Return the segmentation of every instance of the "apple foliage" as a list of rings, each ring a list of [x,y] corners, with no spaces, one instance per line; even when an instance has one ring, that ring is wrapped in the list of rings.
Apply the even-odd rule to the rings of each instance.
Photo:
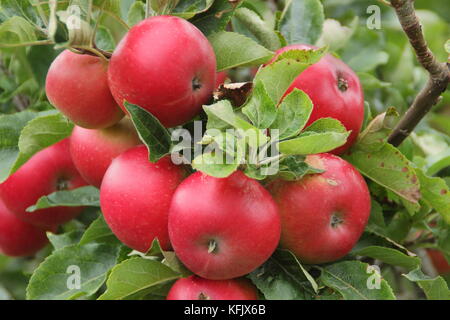
[[[207,131],[200,142],[202,149],[212,145],[238,160],[231,164],[216,163],[215,151],[190,159],[193,168],[217,177],[227,177],[240,166],[248,176],[262,181],[268,177],[260,173],[267,163],[255,162],[239,150],[259,150],[273,141],[261,129],[279,129],[280,171],[286,179],[297,179],[320,170],[306,165],[305,155],[330,151],[344,144],[349,134],[338,120],[322,119],[305,128],[313,107],[311,100],[303,91],[295,90],[281,102],[283,94],[298,75],[328,52],[334,52],[358,73],[364,89],[366,104],[364,128],[357,142],[344,157],[366,177],[372,196],[372,212],[365,233],[350,254],[340,261],[324,265],[304,265],[289,251],[277,250],[267,262],[248,276],[266,299],[386,299],[407,298],[450,299],[449,277],[439,276],[427,267],[426,248],[438,248],[450,262],[450,122],[449,118],[450,96],[448,90],[439,103],[405,142],[398,149],[386,142],[390,132],[426,79],[426,72],[419,68],[409,44],[388,7],[382,9],[382,30],[371,30],[366,27],[368,1],[346,1],[344,6],[336,1],[292,0],[279,1],[275,11],[271,1],[187,0],[144,1],[136,0],[72,0],[68,1],[0,0],[0,181],[4,181],[37,152],[69,136],[74,126],[50,105],[45,96],[44,85],[49,65],[60,51],[69,47],[94,53],[112,52],[129,28],[149,16],[163,14],[175,15],[189,20],[207,36],[215,51],[218,71],[229,70],[235,80],[249,81],[248,70],[270,61],[277,49],[288,44],[309,43],[318,45],[321,49],[310,51],[295,50],[280,56],[276,62],[258,71],[252,84],[253,90],[238,106],[231,95],[243,95],[239,89],[231,89],[210,105],[205,105],[199,118],[207,129],[218,129],[211,133]],[[90,186],[71,191],[62,191],[42,197],[29,211],[56,206],[85,206],[86,210],[79,218],[62,226],[57,234],[48,233],[50,245],[31,260],[0,257],[0,299],[164,299],[174,281],[189,274],[173,252],[162,250],[156,240],[146,254],[132,251],[117,240],[100,214],[98,189]],[[127,103],[126,107],[143,143],[151,150],[149,161],[154,162],[172,152],[184,153],[170,139],[171,132],[162,126],[156,118],[138,106]],[[444,45],[448,31],[449,6],[423,1],[417,4],[429,45],[439,59],[445,60],[450,50]],[[247,140],[238,135],[227,136],[226,129],[255,131],[257,139]],[[76,265],[83,274],[81,283],[70,283],[71,267]],[[230,140],[240,149],[228,149]],[[73,22],[74,13],[82,19]]]

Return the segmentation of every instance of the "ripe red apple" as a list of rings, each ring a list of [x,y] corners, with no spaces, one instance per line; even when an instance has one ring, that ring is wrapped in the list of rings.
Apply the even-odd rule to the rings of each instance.
[[[184,171],[182,167],[174,165],[169,157],[163,158],[156,163],[150,163],[148,159],[148,151],[144,145],[130,149],[114,159],[104,176],[100,191],[101,208],[106,221],[115,235],[127,246],[144,253],[149,249],[154,239],[158,238],[163,249],[168,250],[170,246],[167,227],[169,206],[176,188],[184,178]]]
[[[192,272],[206,279],[221,280],[239,277],[249,273],[264,263],[271,255],[278,245],[280,234],[280,219],[276,205],[270,194],[256,181],[247,177],[243,172],[237,171],[227,178],[215,178],[198,172],[193,174],[182,183],[175,192],[170,209],[169,218],[169,233],[171,242],[175,252],[180,259]]]
[[[21,220],[7,208],[0,198],[0,253],[12,257],[17,257],[32,256],[46,245],[48,241],[46,234],[44,230],[30,224]]]
[[[332,151],[335,154],[341,154],[348,150],[356,141],[362,126],[364,119],[364,94],[358,77],[349,66],[339,59],[330,54],[326,54],[320,61],[304,70],[294,81],[286,93],[286,95],[296,88],[302,90],[308,94],[314,105],[311,117],[307,125],[311,124],[318,119],[330,117],[339,120],[351,133],[346,144]],[[297,45],[291,45],[278,50],[276,56],[273,61],[284,52],[295,49],[307,50],[315,47],[308,45],[301,44]]]
[[[122,111],[116,103],[109,89],[107,75],[108,64],[98,57],[78,54],[65,50],[54,60],[48,72],[46,82],[46,93],[50,102],[74,123],[82,127],[94,129],[108,127],[118,122],[124,115]]]
[[[173,127],[184,123],[190,120],[200,112],[202,107],[210,98],[215,87],[216,67],[216,61],[214,52],[206,37],[192,24],[185,20],[174,16],[158,16],[146,19],[132,28],[118,45],[110,61],[109,72],[109,82],[111,90],[117,102],[126,110],[123,106],[124,100],[142,107],[150,112],[156,117],[167,127]]]
[[[258,300],[258,295],[256,287],[248,280],[243,278],[228,280],[210,280],[201,278],[195,275],[178,280],[172,287],[167,297],[167,300]]]
[[[281,217],[282,225],[281,246],[293,252],[302,262],[310,264],[319,264],[337,260],[345,256],[354,246],[363,232],[370,214],[371,202],[368,188],[362,176],[352,165],[338,157],[330,154],[308,155],[307,162],[314,167],[326,170],[324,173],[309,175],[298,181],[287,181],[279,179],[269,183],[268,188],[278,205]]]
[[[428,248],[427,253],[432,262],[434,267],[438,273],[438,274],[443,275],[445,275],[450,274],[450,265],[441,251],[433,249],[429,249]]]
[[[84,179],[90,184],[100,188],[103,177],[112,160],[128,149],[141,143],[141,142],[130,120],[125,117],[122,121],[111,127],[99,130],[87,129],[81,127],[75,126],[70,141],[71,141],[70,148],[72,158],[76,167]]]
[[[71,158],[69,148],[69,139],[64,139],[56,144],[44,149],[37,153],[4,182],[0,187],[0,194],[6,206],[21,219],[34,225],[49,228],[62,224],[74,218],[81,212],[82,208],[78,207],[59,207],[44,209],[33,212],[26,212],[27,208],[35,204],[39,198],[57,191],[66,190],[71,190],[86,185],[86,183],[79,174],[74,165]]]

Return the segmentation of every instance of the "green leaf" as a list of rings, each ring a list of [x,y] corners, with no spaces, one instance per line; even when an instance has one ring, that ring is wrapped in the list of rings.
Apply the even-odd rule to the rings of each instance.
[[[205,150],[206,153],[215,151],[219,149],[226,153],[228,159],[226,163],[231,163],[230,160],[232,160],[240,163],[244,156],[245,150],[245,141],[237,137],[233,131],[220,131],[216,129],[208,129],[205,133],[202,140],[200,144],[208,145]]]
[[[2,164],[0,170],[0,182],[6,180],[8,176],[16,171],[36,153],[62,140],[70,135],[74,125],[69,122],[60,114],[53,111],[38,114],[26,111],[10,115],[0,116],[0,163]]]
[[[278,104],[292,83],[299,75],[303,71],[312,64],[320,60],[326,51],[326,48],[316,50],[289,50],[280,55],[275,62],[266,66],[259,71],[256,76],[254,82],[262,81],[269,95],[275,104]]]
[[[253,272],[248,276],[251,280],[263,294],[266,300],[310,300],[314,294],[311,284],[316,282],[311,278],[306,276],[307,273],[295,257],[284,252],[279,252],[277,251],[267,262]]]
[[[58,113],[54,114],[52,111],[52,114],[44,115],[31,120],[22,130],[19,138],[18,145],[20,152],[10,172],[14,172],[17,170],[36,153],[70,136],[74,125],[66,119],[62,114]]]
[[[216,129],[221,130],[232,127],[236,129],[244,136],[248,136],[248,144],[253,147],[257,147],[267,142],[268,138],[263,132],[243,119],[236,115],[231,104],[228,100],[222,100],[214,104],[202,107],[208,116],[207,129]],[[255,140],[250,138],[255,137]]]
[[[211,35],[208,38],[215,52],[217,60],[217,71],[221,71],[237,67],[252,66],[257,66],[267,62],[272,58],[274,53],[260,45],[253,40],[238,33],[222,31]]]
[[[192,23],[201,30],[204,34],[208,36],[212,34],[217,32],[224,31],[231,19],[234,14],[235,9],[239,7],[242,2],[235,4],[232,3],[228,0],[216,0],[208,10],[193,17],[190,21]]]
[[[278,50],[281,46],[280,40],[276,32],[254,11],[244,7],[240,7],[242,8],[237,9],[234,16],[242,25],[246,27],[251,34],[265,47],[270,50],[274,51]]]
[[[2,0],[0,3],[0,21],[4,21],[12,17],[20,17],[24,19],[37,28],[46,27],[34,6],[31,5],[29,1],[13,0]]]
[[[320,118],[314,122],[308,127],[305,129],[303,133],[309,132],[314,133],[321,133],[332,132],[343,133],[348,132],[340,121],[333,118]]]
[[[415,171],[407,159],[400,151],[390,144],[385,144],[382,148],[377,151],[371,152],[358,150],[357,146],[347,155],[344,158],[352,164],[365,176],[382,186],[392,191],[412,203],[417,203],[420,198],[420,189],[419,180]]]
[[[418,268],[418,269],[412,271],[404,276],[411,281],[416,282],[418,285],[424,292],[428,300],[450,300],[450,291],[445,280],[441,277],[432,278],[426,275]]]
[[[121,12],[121,2],[124,0],[93,0],[93,5],[100,9],[100,8],[111,13],[113,13],[118,16],[120,16]]]
[[[327,266],[322,269],[322,273],[320,279],[325,285],[332,288],[342,294],[345,300],[394,300],[395,297],[389,285],[376,270],[369,270],[370,265],[357,261],[345,261],[332,264]]]
[[[224,178],[229,176],[238,169],[239,163],[235,161],[232,163],[226,163],[225,153],[203,153],[195,158],[192,163],[193,168],[202,172],[210,176],[220,178]]]
[[[46,77],[50,66],[59,53],[59,51],[55,50],[52,45],[41,45],[30,47],[27,55],[27,59],[31,62],[29,65],[32,70],[34,78],[38,83],[41,88],[45,88]]]
[[[214,0],[182,0],[184,1],[179,1],[176,7],[172,10],[171,14],[174,15],[182,17],[185,19],[189,19],[200,13],[207,11],[211,7],[214,2]]]
[[[296,136],[303,130],[309,119],[313,109],[313,105],[308,95],[299,89],[295,88],[289,95],[284,98],[277,110],[276,118],[270,127],[272,129],[279,129],[279,139],[282,140]]]
[[[186,277],[192,274],[182,263],[177,257],[173,251],[166,251],[162,249],[158,238],[154,239],[150,248],[145,256],[153,256],[158,257],[162,256],[164,258],[162,263],[166,265],[174,271]]]
[[[132,121],[142,142],[146,145],[149,151],[149,160],[152,162],[156,162],[165,156],[170,153],[170,149],[172,144],[170,135],[168,131],[160,122],[160,121],[149,112],[136,105],[125,102],[125,106],[129,113]]]
[[[450,166],[450,148],[447,148],[447,149],[439,153],[428,156],[426,160],[426,166],[427,168],[426,173],[428,176],[432,176],[437,174],[442,170]],[[449,128],[450,130],[450,125]]]
[[[26,212],[33,212],[37,210],[55,207],[72,207],[87,206],[100,207],[100,199],[99,190],[96,188],[91,186],[87,186],[71,190],[58,191],[47,196],[40,197],[36,204],[28,208]]]
[[[83,246],[74,245],[65,247],[59,250],[54,251],[36,270],[31,277],[27,290],[27,300],[66,300],[75,299],[82,296],[89,296],[97,292],[106,280],[107,275],[110,270],[116,263],[119,256],[120,247],[94,243]],[[77,290],[77,284],[81,285]]]
[[[389,136],[398,119],[399,115],[395,109],[391,107],[387,109],[387,111],[378,115],[369,123],[364,131],[359,134],[357,145],[354,147],[366,151],[377,151],[381,149],[387,142]]]
[[[388,264],[402,267],[408,270],[414,269],[420,266],[421,262],[420,258],[406,255],[398,250],[390,248],[378,246],[369,246],[351,253],[354,255],[368,257],[379,260]]]
[[[362,86],[365,90],[371,90],[389,87],[393,85],[391,83],[382,81],[373,75],[369,73],[363,72],[358,72],[357,74]]]
[[[389,54],[382,50],[386,50],[386,45],[383,34],[378,31],[380,30],[366,30],[368,28],[358,27],[351,39],[341,51],[342,60],[348,64],[355,72],[367,72],[375,69],[377,66],[385,64],[389,61]],[[402,54],[400,52],[399,56],[403,58]]]
[[[340,49],[345,47],[351,38],[359,24],[359,17],[355,16],[348,24],[347,26],[342,25],[338,20],[330,19],[325,19],[323,25],[323,29],[322,33],[320,37],[315,44],[318,46],[323,46],[328,45],[331,51],[336,51]]]
[[[283,249],[278,249],[272,256],[279,261],[283,265],[286,267],[291,265],[291,268],[287,268],[295,272],[296,273],[300,271],[296,268],[300,268],[301,274],[300,278],[305,277],[309,283],[316,294],[317,294],[319,289],[318,285],[316,281],[299,261],[295,255],[291,251]]]
[[[132,5],[129,10],[128,14],[128,18],[127,20],[129,25],[132,26],[136,25],[136,24],[145,19],[146,13],[146,8],[144,3],[140,1],[135,1]]]
[[[229,128],[235,126],[235,120],[236,116],[234,112],[233,107],[230,102],[231,101],[225,100],[220,100],[214,104],[206,106],[203,106],[203,108],[208,117],[207,129],[214,129],[221,130]]]
[[[83,235],[83,231],[81,230],[75,230],[61,234],[55,234],[48,232],[47,235],[50,242],[53,246],[55,250],[58,250],[68,246],[76,245],[79,241]]]
[[[436,210],[443,218],[450,225],[450,191],[448,186],[444,180],[440,178],[436,177],[430,177],[423,173],[423,171],[419,169],[415,169],[419,178],[420,184],[420,189],[422,196],[422,200],[426,201],[430,206],[436,209]]]
[[[242,111],[252,122],[256,127],[262,129],[266,129],[270,127],[275,120],[277,116],[277,110],[275,105],[268,94],[262,81],[258,81],[255,86],[252,93],[251,97],[242,109]]]
[[[16,162],[20,152],[18,144],[20,135],[21,132],[28,122],[35,118],[39,114],[28,111],[17,113],[10,115],[6,115],[0,116],[0,182],[5,181],[12,172],[12,168]]]
[[[330,132],[302,134],[297,138],[281,142],[279,145],[280,152],[286,155],[304,155],[321,153],[328,152],[337,148],[345,144],[346,140],[349,135],[348,133]]]
[[[295,61],[310,65],[314,64],[321,60],[328,52],[328,47],[326,46],[321,48],[313,49],[314,48],[308,49],[292,49],[285,51],[278,55],[275,61],[276,62],[287,59],[295,60]]]
[[[119,243],[119,240],[115,236],[104,219],[103,215],[101,215],[95,220],[91,224],[84,233],[79,243],[80,245],[84,245],[95,242],[96,243],[105,243],[110,244]]]
[[[95,42],[97,46],[97,47],[103,50],[112,52],[115,48],[116,47],[116,43],[112,34],[110,30],[102,26],[101,26],[97,29]]]
[[[0,40],[1,38],[0,48],[5,47],[21,45],[24,45],[35,42],[37,40],[34,26],[22,17],[15,16],[2,23],[0,26]]]
[[[383,210],[380,204],[376,201],[372,199],[371,204],[371,211],[368,224],[367,223],[366,230],[372,233],[374,233],[381,236],[387,236],[387,229],[384,218],[383,214]]]
[[[410,232],[413,224],[413,221],[410,215],[406,210],[402,210],[395,213],[393,217],[391,218],[386,230],[389,238],[397,242],[403,242]]]
[[[295,44],[299,43],[314,44],[319,38],[322,32],[324,17],[323,6],[319,0],[288,0],[280,20],[280,31],[286,39],[289,44]]]
[[[280,142],[279,147],[280,152],[286,155],[304,155],[321,153],[330,151],[345,144],[350,133],[346,131],[345,127],[337,120],[329,118],[322,118],[315,122],[296,138]]]
[[[325,171],[323,170],[311,167],[308,163],[305,162],[305,156],[293,155],[295,156],[289,156],[281,160],[279,166],[279,170],[278,175],[284,180],[293,181],[298,180],[309,174],[323,173]]]
[[[107,290],[98,300],[123,300],[139,293],[145,292],[145,294],[149,294],[160,285],[177,279],[181,276],[160,262],[141,258],[131,258],[114,267],[107,282]]]
[[[261,181],[265,180],[268,176],[267,171],[270,164],[263,166],[256,165],[252,164],[246,164],[246,165],[244,169],[244,174],[248,176],[249,178]]]

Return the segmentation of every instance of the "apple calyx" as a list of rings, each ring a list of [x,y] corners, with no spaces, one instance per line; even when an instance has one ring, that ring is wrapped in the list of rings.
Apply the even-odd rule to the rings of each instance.
[[[213,240],[209,240],[208,245],[208,253],[213,254],[219,253],[218,252],[218,244],[216,240],[212,239]]]
[[[56,185],[56,189],[57,191],[61,191],[68,190],[69,188],[69,180],[65,178],[58,178]]]
[[[198,297],[198,300],[211,300],[209,296],[202,292],[201,292]]]
[[[200,79],[197,77],[195,77],[192,81],[192,87],[193,91],[201,90],[202,86]]]
[[[348,82],[347,80],[340,76],[338,78],[338,87],[341,92],[343,92],[347,91],[349,87]]]
[[[330,224],[332,228],[336,228],[340,226],[344,221],[340,215],[340,213],[334,213],[333,215],[332,213]]]

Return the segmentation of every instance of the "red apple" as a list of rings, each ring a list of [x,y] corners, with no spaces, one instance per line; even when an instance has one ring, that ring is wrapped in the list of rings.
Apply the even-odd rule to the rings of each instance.
[[[75,126],[72,134],[70,147],[72,158],[76,167],[84,179],[90,184],[99,188],[105,173],[114,158],[115,158],[128,149],[141,143],[131,121],[125,117],[120,123],[108,128],[99,130],[87,129],[81,127]]]
[[[211,280],[205,279],[195,276],[192,276],[178,280],[172,287],[167,297],[167,300],[258,300],[258,295],[256,287],[248,280],[243,278],[228,280]]]
[[[180,259],[192,272],[206,279],[221,280],[239,277],[249,273],[263,264],[271,255],[278,245],[280,234],[280,219],[276,205],[270,194],[256,181],[247,177],[243,172],[237,171],[227,178],[216,178],[197,172],[185,180],[178,188],[173,198],[169,215],[169,233],[171,242],[175,252]]]
[[[71,158],[69,148],[69,139],[64,139],[56,144],[44,149],[37,153],[4,182],[0,187],[0,194],[6,206],[21,219],[34,225],[49,228],[62,224],[74,218],[81,212],[82,208],[78,207],[57,207],[38,210],[34,212],[26,212],[26,209],[36,203],[40,197],[62,190],[71,190],[86,185],[86,183],[79,174],[74,165]]]
[[[53,62],[48,72],[46,82],[46,93],[50,102],[66,116],[77,125],[87,128],[103,128],[108,127],[116,123],[123,117],[123,113],[116,103],[111,93],[108,85],[107,72],[108,65],[100,58],[88,55],[83,55],[74,53],[68,50],[64,50]]]
[[[278,204],[281,217],[282,225],[281,246],[293,252],[302,262],[310,264],[317,264],[335,261],[345,256],[354,246],[363,232],[370,214],[371,202],[368,188],[362,176],[352,165],[338,157],[330,154],[309,155],[307,161],[311,166],[325,170],[324,173],[309,175],[298,181],[286,181],[279,179],[272,182],[267,186]]]
[[[125,152],[113,160],[104,177],[100,191],[101,208],[106,221],[115,235],[127,246],[144,253],[149,249],[154,239],[158,238],[163,249],[168,250],[170,246],[167,227],[169,206],[176,188],[184,178],[184,171],[182,167],[174,165],[169,157],[163,158],[156,163],[150,163],[148,159],[148,152],[145,146],[137,146]]]
[[[173,127],[184,123],[190,120],[200,112],[202,107],[210,98],[215,87],[216,75],[216,61],[214,52],[206,37],[192,24],[185,20],[174,16],[158,16],[146,19],[132,28],[118,45],[110,61],[109,72],[109,82],[111,90],[117,102],[126,110],[123,106],[124,100],[142,107],[150,112],[156,117],[167,127]]]
[[[296,88],[301,90],[308,94],[314,105],[311,117],[307,125],[311,124],[318,119],[330,117],[339,120],[351,133],[346,144],[332,151],[335,154],[342,154],[347,150],[355,143],[361,129],[364,119],[364,94],[358,77],[349,66],[342,61],[331,54],[327,54],[320,61],[304,70],[294,81],[286,93],[286,95]],[[308,50],[316,47],[308,45],[301,44],[297,45],[291,45],[278,50],[276,56],[273,61],[284,52],[295,49]]]
[[[441,251],[433,249],[428,249],[427,252],[428,255],[433,264],[433,265],[437,272],[441,275],[445,275],[450,274],[450,265]]]
[[[0,253],[12,257],[17,257],[32,256],[46,245],[48,241],[46,234],[44,230],[30,224],[21,220],[7,208],[0,198]]]

